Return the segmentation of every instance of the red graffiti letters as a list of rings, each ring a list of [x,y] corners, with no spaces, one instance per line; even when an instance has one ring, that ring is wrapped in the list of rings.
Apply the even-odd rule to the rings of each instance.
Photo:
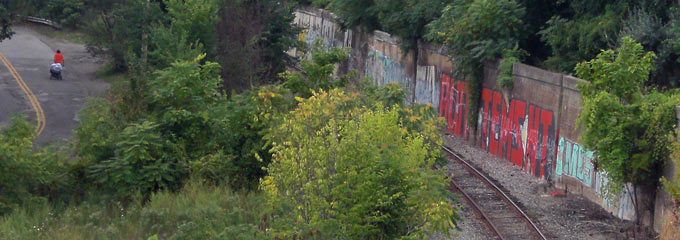
[[[450,133],[460,137],[467,138],[468,133],[467,122],[467,117],[468,111],[466,106],[467,100],[466,87],[466,83],[462,81],[454,81],[454,79],[446,75],[442,75],[441,83],[439,112],[441,116],[445,118],[448,125],[447,130]]]
[[[485,88],[483,88],[480,110],[479,137],[479,147],[494,155],[509,161],[535,176],[542,178],[551,173],[555,149],[555,140],[556,136],[553,116],[553,112],[525,102],[518,99],[510,99],[510,106],[508,107],[505,100],[500,92]],[[468,140],[466,98],[465,82],[456,80],[444,74],[441,78],[440,105],[440,115],[445,118],[448,124],[447,132]]]

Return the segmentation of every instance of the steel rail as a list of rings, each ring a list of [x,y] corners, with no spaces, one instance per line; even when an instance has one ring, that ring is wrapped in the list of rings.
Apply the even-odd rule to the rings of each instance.
[[[496,226],[490,219],[486,214],[476,202],[472,200],[472,198],[461,188],[458,185],[455,181],[451,181],[451,183],[455,189],[456,188],[461,193],[466,202],[468,202],[472,209],[480,215],[483,220],[484,224],[486,224],[493,232],[496,236],[502,240],[503,240],[507,239],[502,235],[501,236],[500,232]]]
[[[443,150],[454,157],[454,159],[461,163],[467,169],[489,186],[497,193],[498,193],[505,202],[512,206],[512,207],[523,219],[529,226],[530,224],[532,230],[540,239],[544,240],[548,239],[545,236],[536,225],[524,212],[520,207],[516,204],[496,185],[484,175],[460,156],[447,147],[443,146],[442,147]],[[465,194],[469,201],[473,201],[461,190],[452,180],[452,182],[459,190]],[[493,231],[498,231],[495,227],[491,227]],[[488,217],[484,216],[485,221],[489,221]],[[496,232],[495,235],[501,236],[500,232]],[[475,202],[475,207],[479,209],[476,210],[481,211]],[[492,223],[488,223],[492,225]]]

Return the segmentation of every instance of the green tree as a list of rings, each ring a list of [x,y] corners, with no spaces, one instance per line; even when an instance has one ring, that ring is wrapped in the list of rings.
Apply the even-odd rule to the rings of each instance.
[[[638,186],[655,187],[658,183],[662,169],[668,156],[668,135],[672,134],[675,122],[674,107],[678,102],[679,97],[645,89],[644,84],[653,69],[654,53],[644,51],[642,45],[625,36],[621,47],[615,51],[611,50],[603,51],[593,60],[580,63],[575,68],[577,75],[590,83],[579,86],[583,104],[582,111],[578,119],[583,129],[580,138],[585,147],[594,150],[596,155],[594,162],[598,169],[605,170],[608,181],[605,193],[611,196],[619,194],[628,183],[633,184],[634,189],[628,189],[637,212],[641,209],[636,197]]]
[[[638,38],[645,34],[651,33],[655,35],[661,32],[654,30],[657,20],[664,22],[669,21],[669,6],[675,6],[677,1],[667,0],[652,0],[634,1],[630,0],[598,1],[577,0],[575,1],[557,1],[552,17],[548,20],[546,25],[537,35],[550,47],[551,52],[543,64],[551,70],[571,73],[577,63],[594,58],[602,49],[613,48],[620,45],[620,33],[622,32],[645,45],[647,40],[653,40],[654,36],[648,35],[646,37]],[[544,22],[537,22],[531,25],[544,26]],[[533,5],[525,5],[529,7]]]
[[[677,64],[680,51],[680,13],[676,6],[669,9],[669,21],[664,21],[662,12],[652,12],[643,8],[636,8],[628,14],[627,18],[623,20],[623,27],[619,34],[621,38],[628,36],[641,43],[647,51],[653,51],[657,54],[658,58],[655,64],[655,68],[652,73],[652,79],[646,83],[650,86],[668,87],[677,88],[680,84],[680,68]]]
[[[351,0],[341,1],[343,0],[330,0],[328,7],[336,14],[343,26],[347,28],[360,27],[364,28],[364,30],[370,31],[375,30],[380,28],[380,21],[378,16],[380,11],[377,5],[377,1]]]
[[[150,33],[152,28],[157,24],[164,24],[167,20],[167,16],[163,14],[160,4],[156,2],[149,3],[145,0],[132,0],[121,3],[113,4],[113,9],[108,9],[97,15],[95,19],[86,24],[84,30],[88,36],[86,43],[87,50],[94,55],[105,55],[111,57],[114,64],[114,71],[125,71],[129,67],[126,61],[126,54],[131,53],[137,56],[142,56],[143,46],[146,40],[143,40],[143,36]]]
[[[170,19],[170,27],[175,34],[186,36],[186,41],[190,43],[198,42],[204,46],[206,51],[208,60],[215,60],[217,49],[217,45],[216,26],[220,19],[218,14],[219,4],[220,0],[164,0],[166,12]]]
[[[414,0],[382,0],[380,1],[375,1],[379,12],[378,17],[381,29],[402,39],[402,48],[408,50],[414,50],[418,48],[418,41],[422,40],[426,32],[426,25],[440,17],[444,8],[451,1],[441,0],[428,0],[424,1]],[[414,59],[418,59],[416,54]]]
[[[220,10],[220,22],[217,27],[218,37],[218,61],[222,66],[222,75],[224,88],[228,94],[233,92],[238,93],[262,84],[270,84],[282,81],[279,75],[296,62],[296,59],[285,53],[293,47],[302,47],[301,43],[298,39],[298,33],[302,29],[292,23],[295,18],[294,11],[296,5],[291,1],[265,0],[226,0]]]
[[[9,3],[9,0],[2,0],[4,1],[0,1],[0,42],[5,39],[6,39],[10,38],[13,34],[14,33],[11,28],[12,22],[12,15],[7,7],[8,7]]]
[[[66,26],[70,27],[74,27],[81,22],[85,9],[85,1],[81,0],[51,0],[46,3],[43,10],[47,13],[48,17]]]
[[[457,66],[456,73],[461,76],[465,76],[468,82],[468,107],[469,111],[468,120],[470,126],[476,126],[483,79],[484,62],[500,57],[504,50],[512,49],[516,47],[523,35],[524,25],[522,21],[525,10],[520,4],[512,0],[502,0],[498,1],[486,0],[457,0],[445,8],[441,17],[430,24],[427,38],[434,41],[444,44],[452,62]]]
[[[379,29],[402,38],[402,48],[405,50],[413,50],[417,49],[418,41],[422,39],[426,31],[426,25],[440,16],[448,1],[440,0],[427,0],[423,1],[407,0],[390,0],[358,1],[330,0],[328,8],[338,15],[343,25],[348,28],[357,27],[362,27],[369,31]]]
[[[358,99],[339,90],[317,93],[308,99],[301,99],[297,109],[289,113],[282,124],[276,127],[268,136],[273,145],[274,160],[267,168],[269,175],[262,180],[261,186],[268,196],[271,205],[292,206],[295,210],[282,217],[274,232],[286,236],[310,232],[317,233],[319,239],[339,238],[356,239],[420,239],[435,231],[448,233],[448,229],[455,227],[455,211],[446,198],[446,180],[441,171],[432,169],[436,158],[430,152],[430,148],[423,135],[410,131],[402,123],[399,106],[387,111],[378,103],[375,110],[360,107]]]

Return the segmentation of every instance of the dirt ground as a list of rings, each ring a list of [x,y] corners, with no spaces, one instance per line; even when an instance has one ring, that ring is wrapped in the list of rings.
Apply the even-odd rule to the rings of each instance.
[[[612,215],[596,204],[579,195],[571,194],[564,196],[554,197],[549,194],[557,189],[550,188],[546,183],[531,176],[509,162],[476,148],[457,138],[450,136],[445,136],[445,143],[451,148],[493,180],[510,195],[541,229],[548,239],[608,239],[656,239],[649,228],[636,227],[632,222],[619,219]],[[480,229],[474,229],[484,227],[473,213],[467,208],[463,206],[461,215],[465,220],[461,226],[462,230],[449,239],[489,239],[489,236],[480,233]],[[437,236],[432,239],[445,239]]]

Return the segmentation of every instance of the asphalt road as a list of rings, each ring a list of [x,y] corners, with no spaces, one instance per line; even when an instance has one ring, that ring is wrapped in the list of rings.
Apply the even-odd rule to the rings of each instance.
[[[16,26],[13,30],[17,33],[11,38],[0,42],[0,53],[4,55],[19,76],[14,76],[5,62],[0,62],[0,126],[8,124],[13,114],[24,114],[35,123],[39,125],[42,117],[37,113],[42,111],[44,115],[44,129],[35,141],[41,145],[69,140],[73,135],[73,131],[78,124],[77,113],[89,97],[101,96],[110,85],[95,78],[95,73],[104,63],[103,59],[93,57],[88,54],[84,46],[64,41],[49,38],[23,26]],[[65,57],[64,63],[63,80],[50,80],[49,67],[56,49],[60,49]],[[21,83],[25,83],[23,89]]]

